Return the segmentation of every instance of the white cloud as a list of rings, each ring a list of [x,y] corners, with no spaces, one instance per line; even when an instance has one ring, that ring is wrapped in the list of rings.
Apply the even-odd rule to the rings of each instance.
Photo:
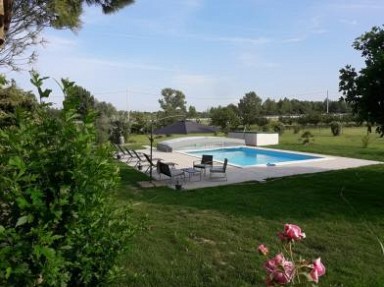
[[[43,36],[43,37],[46,42],[45,47],[49,49],[46,50],[50,52],[58,52],[63,51],[68,52],[77,48],[78,45],[76,40],[75,39],[71,39],[67,37],[63,37],[55,35],[55,36],[48,34],[47,34]]]
[[[109,67],[110,68],[119,68],[133,70],[144,70],[155,71],[172,72],[176,72],[177,69],[170,68],[157,65],[135,62],[116,60],[102,59],[87,57],[74,57],[68,60],[79,63],[79,65],[86,65],[94,67],[103,68]]]
[[[384,2],[378,3],[378,1],[366,1],[356,2],[346,1],[348,2],[343,1],[342,3],[332,3],[330,6],[330,7],[342,10],[358,10],[365,9],[363,10],[370,9],[384,9]]]
[[[192,74],[178,74],[180,75],[176,75],[173,77],[173,81],[175,85],[183,87],[184,86],[200,86],[211,85],[216,83],[216,79],[213,77],[208,75]]]
[[[271,42],[272,40],[268,38],[263,37],[255,38],[235,37],[214,37],[210,38],[211,41],[224,42],[236,44],[242,44],[261,45],[266,44]]]
[[[304,37],[294,37],[290,38],[284,39],[280,42],[285,43],[297,43],[305,41],[306,38]]]
[[[203,1],[201,0],[186,0],[185,3],[185,4],[187,7],[196,8],[201,8],[203,3]]]
[[[339,22],[346,25],[353,26],[355,26],[359,23],[358,22],[357,20],[341,19],[340,18]]]
[[[276,68],[281,66],[279,63],[267,61],[267,60],[256,53],[251,53],[247,52],[249,53],[243,53],[237,57],[241,65],[245,67],[252,68]]]
[[[323,22],[322,17],[318,16],[317,16],[310,18],[310,22],[309,29],[311,34],[323,34],[327,32],[327,31],[323,26]]]

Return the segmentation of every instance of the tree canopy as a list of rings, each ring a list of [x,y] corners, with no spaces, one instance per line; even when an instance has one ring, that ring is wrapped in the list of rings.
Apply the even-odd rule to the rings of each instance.
[[[0,2],[4,2],[4,20],[0,29],[0,45],[2,38],[4,45],[0,51],[0,66],[4,66],[16,70],[21,66],[32,62],[37,58],[35,53],[26,54],[27,49],[44,41],[39,36],[44,28],[51,27],[58,29],[68,29],[75,30],[81,28],[81,18],[85,4],[95,6],[101,7],[102,11],[107,14],[115,12],[124,7],[134,2],[134,0],[51,0],[47,1],[39,0],[31,0],[27,1],[23,0],[0,0]]]
[[[222,130],[227,131],[234,130],[239,126],[240,122],[240,120],[238,116],[238,110],[236,106],[234,105],[229,105],[225,107],[220,106],[216,108],[212,108],[210,111],[211,119],[211,124],[215,125],[216,126],[220,126]]]
[[[177,117],[177,115],[186,115],[187,111],[186,106],[185,95],[180,91],[174,89],[168,88],[164,88],[161,92],[163,99],[160,99],[159,102],[160,106],[163,111],[161,114],[162,118],[166,117],[170,119],[164,119],[162,122],[165,124],[167,124],[174,121],[175,120],[170,117]]]
[[[365,67],[358,72],[352,66],[348,65],[340,70],[340,76],[339,89],[343,94],[346,101],[351,105],[353,112],[359,116],[362,120],[366,121],[370,124],[377,124],[378,126],[376,130],[383,138],[384,134],[384,32],[383,27],[373,27],[371,31],[367,32],[356,39],[353,44],[354,49],[361,51],[361,56],[365,58]]]
[[[245,96],[241,99],[238,105],[239,114],[242,121],[243,125],[250,125],[256,123],[257,119],[261,112],[262,106],[262,99],[254,92],[250,92],[245,94]]]
[[[0,130],[8,126],[11,126],[15,124],[15,115],[17,111],[32,111],[37,104],[36,98],[34,96],[31,92],[27,92],[17,87],[16,83],[13,81],[9,84],[7,80],[3,77],[0,77]]]

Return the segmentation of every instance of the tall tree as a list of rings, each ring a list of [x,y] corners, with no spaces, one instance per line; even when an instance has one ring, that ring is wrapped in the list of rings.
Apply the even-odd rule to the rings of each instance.
[[[161,118],[167,117],[167,119],[162,120],[162,123],[166,124],[176,121],[178,115],[186,115],[187,111],[186,106],[185,95],[180,91],[169,88],[164,88],[161,93],[163,98],[159,100],[159,103],[163,112],[159,114]]]
[[[34,96],[31,92],[27,92],[17,87],[16,83],[13,81],[9,84],[7,80],[4,77],[0,76],[0,129],[10,126],[15,124],[15,115],[17,110],[24,111],[32,111],[37,104],[36,98]]]
[[[249,125],[253,124],[257,122],[257,118],[260,116],[262,107],[262,102],[261,98],[257,96],[258,95],[254,92],[250,92],[245,94],[245,95],[240,101],[238,105],[239,114],[243,125]]]
[[[81,118],[82,120],[88,114],[95,109],[95,100],[91,93],[85,89],[77,85],[73,84],[70,89],[69,88],[67,92],[66,91],[65,98],[63,102],[64,109],[68,106],[73,107]],[[61,80],[64,81],[69,81],[67,80]]]
[[[280,114],[283,115],[291,115],[292,113],[292,106],[291,101],[287,98],[286,97],[282,100],[280,99],[277,104],[279,109]]]
[[[236,106],[232,105],[228,105],[227,107],[222,107],[220,106],[216,108],[211,108],[210,112],[211,124],[217,126],[221,127],[221,129],[225,132],[236,129],[239,126],[240,122],[238,115],[236,112]]]
[[[83,12],[83,8],[85,4],[97,6],[101,7],[103,12],[107,14],[115,12],[124,7],[134,2],[134,0],[51,0],[47,1],[43,0],[0,0],[0,2],[4,2],[4,17],[0,17],[0,41],[4,43],[0,53],[0,66],[6,67],[16,70],[20,69],[20,66],[33,62],[36,58],[35,52],[27,53],[28,48],[43,42],[39,35],[45,27],[50,27],[61,29],[68,29],[75,30],[81,28],[81,22],[80,17]]]
[[[5,35],[7,34],[10,24],[12,16],[12,12],[13,0],[0,0],[0,47],[2,46],[5,41]]]
[[[198,113],[195,107],[193,106],[189,106],[187,116],[188,118],[192,118],[197,119],[198,117]]]
[[[361,55],[365,58],[365,67],[358,72],[352,67],[349,64],[340,70],[340,77],[339,90],[342,91],[346,101],[351,104],[354,113],[370,124],[377,124],[378,126],[376,130],[382,138],[384,135],[384,31],[383,27],[374,27],[368,32],[355,39],[353,45],[354,49],[361,51]]]
[[[263,102],[262,106],[262,110],[263,114],[268,115],[277,115],[278,113],[278,108],[277,103],[273,100],[269,98],[268,98]]]

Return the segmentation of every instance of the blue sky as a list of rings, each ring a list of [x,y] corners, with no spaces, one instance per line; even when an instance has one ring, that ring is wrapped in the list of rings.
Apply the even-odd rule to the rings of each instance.
[[[359,53],[351,47],[353,40],[373,27],[383,25],[384,1],[354,0],[241,0],[234,1],[204,0],[137,0],[134,4],[113,15],[103,15],[97,8],[86,8],[82,19],[84,27],[76,33],[60,30],[45,30],[44,37],[49,43],[43,48],[38,48],[39,60],[33,67],[43,75],[52,77],[46,84],[56,92],[51,99],[58,107],[63,98],[54,79],[68,78],[90,91],[98,100],[112,103],[117,108],[123,110],[156,111],[160,109],[161,90],[167,87],[180,90],[186,95],[187,106],[194,105],[200,112],[219,105],[237,104],[246,92],[255,91],[264,101],[267,97],[277,100],[285,97],[303,100],[325,100],[327,91],[331,100],[339,99],[338,86],[339,69],[349,64],[359,68],[364,63]],[[13,78],[25,89],[31,90],[28,71],[20,73],[8,73],[8,78]]]

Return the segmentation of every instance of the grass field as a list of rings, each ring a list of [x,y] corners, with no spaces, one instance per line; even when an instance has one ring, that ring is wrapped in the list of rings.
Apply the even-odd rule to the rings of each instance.
[[[273,253],[278,251],[279,241],[276,236],[286,222],[297,224],[307,233],[307,239],[295,246],[297,250],[304,258],[321,257],[328,270],[320,282],[320,286],[384,286],[384,255],[380,245],[384,240],[384,166],[380,165],[316,174],[296,176],[276,180],[261,184],[249,183],[202,189],[186,192],[177,192],[166,187],[146,189],[138,187],[137,182],[148,177],[122,164],[122,185],[118,197],[118,203],[132,209],[132,220],[136,222],[144,221],[144,227],[129,244],[130,248],[120,260],[126,277],[120,286],[264,286],[263,258],[256,253],[257,246],[261,243],[268,245]],[[384,147],[382,139],[375,136],[368,148],[361,148],[361,130],[349,129],[340,137],[334,137],[324,130],[313,130],[316,139],[313,144],[306,146],[298,144],[299,135],[288,132],[283,135],[279,147],[283,148],[379,160],[384,160]]]
[[[280,138],[280,144],[276,148],[295,150],[300,151],[313,152],[332,155],[336,155],[373,160],[384,161],[384,138],[380,138],[378,134],[372,132],[369,136],[369,142],[368,147],[363,147],[363,137],[367,136],[366,128],[345,128],[341,136],[333,136],[329,128],[323,128],[319,129],[308,129],[314,136],[312,144],[306,145],[300,144],[299,138],[304,130],[295,135],[292,131],[285,132]]]

